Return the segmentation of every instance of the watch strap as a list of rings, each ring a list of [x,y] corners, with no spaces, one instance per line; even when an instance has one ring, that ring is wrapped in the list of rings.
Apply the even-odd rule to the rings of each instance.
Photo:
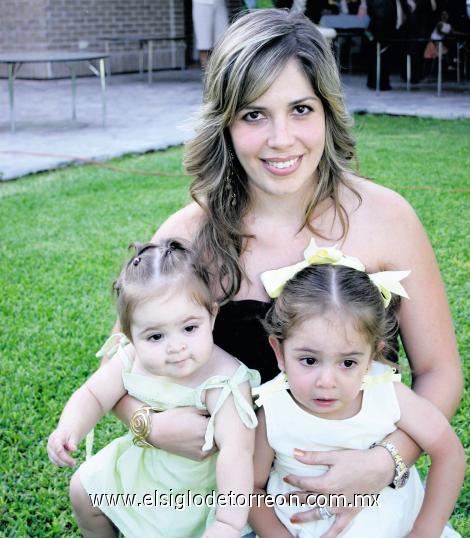
[[[378,446],[380,446],[387,450],[394,462],[395,468],[395,474],[392,483],[388,485],[393,488],[398,488],[405,484],[402,484],[398,482],[409,469],[397,449],[392,443],[385,441],[380,442],[374,443],[369,447],[372,448]]]

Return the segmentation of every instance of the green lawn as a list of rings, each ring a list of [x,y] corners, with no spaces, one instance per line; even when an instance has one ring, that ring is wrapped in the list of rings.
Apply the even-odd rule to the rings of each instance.
[[[131,174],[126,169],[156,170],[181,173],[182,149],[176,148],[163,152],[115,160],[113,164],[124,171],[118,172],[92,166],[72,167],[0,185],[0,361],[1,369],[0,536],[30,537],[77,536],[67,496],[67,485],[72,470],[58,469],[48,462],[45,449],[46,441],[68,396],[98,366],[94,354],[109,332],[115,317],[110,292],[111,283],[127,253],[126,247],[131,241],[148,239],[163,220],[188,200],[187,189],[188,179],[181,175],[169,178]],[[415,207],[431,237],[447,287],[462,357],[468,355],[469,341],[468,264],[468,205],[470,158],[470,121],[446,121],[380,116],[357,116],[356,121],[361,171],[403,194]],[[452,521],[463,535],[470,536],[470,521],[467,514],[470,499],[468,483],[461,496]],[[100,447],[124,429],[114,418],[108,417],[99,424],[96,445]],[[469,447],[467,424],[469,403],[467,395],[453,423],[464,444]]]

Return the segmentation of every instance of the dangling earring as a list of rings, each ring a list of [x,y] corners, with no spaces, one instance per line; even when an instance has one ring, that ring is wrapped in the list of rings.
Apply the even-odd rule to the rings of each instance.
[[[234,167],[234,156],[231,148],[229,146],[228,150],[227,169],[225,178],[226,186],[229,196],[229,202],[231,207],[235,207],[237,204],[237,196],[235,192],[233,187]]]

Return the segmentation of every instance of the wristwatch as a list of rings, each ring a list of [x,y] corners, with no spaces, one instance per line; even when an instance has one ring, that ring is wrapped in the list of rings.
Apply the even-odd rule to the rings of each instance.
[[[410,474],[409,469],[403,460],[396,447],[391,443],[384,441],[374,443],[369,447],[372,448],[378,446],[385,448],[392,458],[394,462],[395,468],[395,474],[392,483],[388,486],[398,489],[404,486],[407,482]]]

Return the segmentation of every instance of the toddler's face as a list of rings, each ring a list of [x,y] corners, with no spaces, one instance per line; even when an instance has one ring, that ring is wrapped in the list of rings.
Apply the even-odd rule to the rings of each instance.
[[[331,419],[342,419],[352,417],[360,411],[362,401],[361,384],[371,362],[373,353],[372,346],[356,328],[351,320],[337,313],[329,312],[323,316],[310,318],[294,327],[286,340],[281,344],[271,336],[270,341],[275,351],[280,369],[286,372],[292,396],[305,411],[320,417]]]
[[[211,315],[205,307],[195,302],[193,295],[190,290],[180,286],[171,286],[163,293],[150,297],[136,306],[132,317],[131,330],[133,343],[138,357],[139,365],[150,375],[164,376],[177,381],[190,383],[200,370],[209,360],[213,351],[213,341],[212,332],[215,316]]]

